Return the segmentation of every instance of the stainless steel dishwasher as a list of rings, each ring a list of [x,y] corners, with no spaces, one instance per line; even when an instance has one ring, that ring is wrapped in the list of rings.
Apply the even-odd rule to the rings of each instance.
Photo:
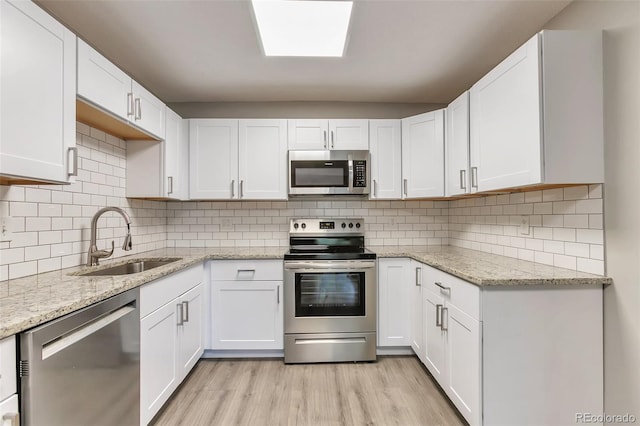
[[[126,425],[139,425],[140,363],[140,321],[138,301],[139,289],[133,289],[20,334],[20,365],[21,419],[24,425],[45,426]]]

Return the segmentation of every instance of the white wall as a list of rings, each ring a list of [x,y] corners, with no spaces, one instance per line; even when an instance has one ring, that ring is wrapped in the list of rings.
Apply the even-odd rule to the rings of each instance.
[[[607,274],[613,278],[614,284],[606,289],[604,294],[605,378],[605,411],[608,415],[631,413],[640,419],[640,192],[638,188],[640,181],[640,1],[576,1],[544,26],[550,29],[604,29],[605,171],[605,260]]]
[[[110,247],[111,241],[116,241],[113,258],[164,247],[166,242],[166,202],[134,200],[125,199],[126,142],[77,122],[77,142],[79,158],[78,180],[72,185],[56,185],[0,186],[0,200],[2,211],[8,211],[12,221],[13,234],[11,242],[0,242],[0,281],[85,264],[90,237],[90,225],[93,214],[104,206],[116,206],[125,209],[132,219],[132,233],[133,251],[126,252],[121,249],[126,230],[126,225],[119,214],[110,212],[103,215],[98,222],[98,249]]]
[[[184,118],[209,118],[213,117],[220,118],[358,118],[381,119],[398,119],[441,108],[447,106],[439,104],[405,103],[376,103],[354,102],[231,102],[203,103],[195,102],[191,103],[170,103],[169,107]]]

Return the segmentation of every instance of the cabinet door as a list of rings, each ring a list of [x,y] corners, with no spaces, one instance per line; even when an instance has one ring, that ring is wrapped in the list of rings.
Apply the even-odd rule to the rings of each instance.
[[[448,303],[443,320],[447,331],[447,345],[446,362],[448,370],[446,383],[443,387],[450,399],[471,425],[477,425],[481,424],[480,383],[481,339],[479,322],[463,312],[454,305]]]
[[[438,110],[402,120],[402,154],[403,176],[403,198],[439,197],[444,195],[444,110]]]
[[[470,109],[471,131],[470,138],[471,152],[472,182],[478,191],[484,191],[541,183],[541,113],[539,69],[540,61],[539,36],[536,35],[501,63],[473,86],[470,91]]]
[[[0,417],[3,426],[19,426],[18,420],[19,418],[19,409],[18,398],[17,394],[15,394],[3,401],[0,401]]]
[[[178,326],[178,336],[179,341],[178,350],[178,373],[180,381],[188,374],[201,356],[203,352],[203,316],[204,312],[203,291],[203,285],[199,284],[178,299],[183,306],[179,312],[182,316],[182,325]]]
[[[424,333],[425,319],[423,311],[423,293],[422,280],[423,266],[419,262],[411,261],[411,273],[413,276],[410,281],[411,294],[410,313],[411,326],[410,333],[410,343],[412,348],[420,360],[425,363]]]
[[[240,199],[267,199],[274,200],[287,198],[287,120],[265,120],[239,120],[239,178],[240,182],[239,195]]]
[[[410,276],[410,259],[379,259],[378,264],[378,346],[410,346],[410,331],[411,325],[410,310],[406,308],[410,303],[412,284]]]
[[[288,149],[293,150],[322,150],[328,148],[328,120],[304,119],[298,119],[294,120],[288,120]]]
[[[164,103],[134,80],[132,80],[132,87],[134,102],[133,115],[130,121],[147,132],[161,139],[165,139],[165,112],[166,108]]]
[[[445,140],[446,144],[446,162],[445,166],[446,178],[446,196],[450,196],[468,193],[470,192],[469,159],[469,92],[467,91],[457,98],[447,107],[446,134]]]
[[[400,120],[372,120],[369,122],[370,132],[370,157],[372,186],[372,190],[370,196],[371,199],[402,199],[401,184],[402,180],[401,137],[401,124]]]
[[[340,120],[336,119],[329,121],[329,130],[330,134],[329,141],[329,145],[330,149],[343,150],[369,150],[369,131],[368,120],[364,119],[346,119]]]
[[[75,147],[75,123],[76,38],[74,34],[32,2],[4,0],[0,3],[0,37],[1,41],[0,69],[0,174],[30,180],[68,183],[77,156],[70,155],[69,149]]]
[[[191,199],[238,199],[238,120],[200,119],[190,120],[189,135],[189,148],[190,170],[189,190]]]
[[[164,169],[163,178],[164,196],[168,198],[181,200],[188,199],[188,122],[184,120],[177,114],[168,108],[166,108],[166,119],[164,149]]]
[[[443,317],[444,299],[440,296],[424,288],[423,307],[425,314],[425,364],[428,369],[436,380],[444,387],[446,380],[445,358],[446,332],[440,325]]]
[[[134,108],[134,100],[132,90],[132,79],[116,66],[81,39],[77,40],[78,47],[77,70],[78,68],[77,89],[77,95],[102,109],[128,121],[133,118]]]
[[[177,303],[170,302],[152,313],[141,319],[140,344],[141,357],[140,362],[140,382],[141,424],[146,425],[153,417],[168,399],[179,383],[177,368],[177,338],[178,308]]]
[[[253,350],[260,349],[283,350],[283,330],[282,281],[212,281],[212,343],[213,349],[226,350]]]

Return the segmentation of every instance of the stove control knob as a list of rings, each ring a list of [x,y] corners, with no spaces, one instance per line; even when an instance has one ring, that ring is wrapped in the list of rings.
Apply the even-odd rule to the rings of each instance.
[[[302,223],[301,226],[302,229],[305,229],[306,228],[306,224],[304,223]]]
[[[356,225],[356,229],[357,227],[358,229],[362,226],[361,225],[360,223],[356,223],[355,227]]]
[[[341,226],[343,229],[346,228],[346,223],[343,222],[341,225]]]
[[[353,228],[354,224],[353,226],[353,223],[349,223],[349,228]]]
[[[298,223],[294,223],[293,227],[297,230],[299,227]]]

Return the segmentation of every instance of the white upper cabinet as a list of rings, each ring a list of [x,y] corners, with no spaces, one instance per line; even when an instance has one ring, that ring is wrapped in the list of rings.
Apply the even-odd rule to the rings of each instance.
[[[77,152],[75,148],[75,83],[76,75],[75,58],[76,54],[75,35],[34,3],[27,1],[1,0],[0,5],[0,42],[1,46],[0,69],[0,183],[70,183],[77,171]]]
[[[444,193],[444,110],[438,110],[402,119],[402,164],[403,184],[402,193],[404,199],[430,197],[442,197]]]
[[[445,169],[446,177],[445,181],[446,187],[445,196],[451,196],[470,193],[469,152],[469,92],[466,91],[447,106],[446,115],[445,154],[446,160]]]
[[[77,96],[94,106],[136,126],[145,132],[160,139],[165,139],[165,110],[163,102],[156,97],[81,39],[78,39],[78,53],[77,62],[78,66],[77,89]]]
[[[315,119],[292,119],[288,121],[288,149],[293,150],[322,150],[328,148],[328,121]]]
[[[600,32],[564,31],[543,31],[532,38],[503,61],[473,86],[470,91],[470,145],[471,185],[474,191],[485,191],[540,184],[587,183],[603,182],[602,36]]]
[[[325,149],[348,150],[369,150],[369,133],[368,120],[364,119],[334,119],[330,120],[314,119],[297,119],[293,120],[288,120],[288,150],[321,150]]]
[[[188,121],[183,119],[173,111],[162,105],[167,110],[164,114],[166,122],[166,139],[160,142],[131,140],[127,141],[127,167],[126,196],[132,198],[163,198],[181,200],[189,199],[188,182]]]
[[[82,98],[124,120],[128,120],[133,117],[134,101],[132,91],[132,79],[125,73],[81,39],[77,39],[78,55],[77,65],[78,69],[77,86],[77,95]]]
[[[189,145],[190,199],[238,199],[238,120],[212,119],[191,119],[189,130]]]
[[[163,139],[165,138],[165,104],[134,80],[132,80],[132,90],[134,102],[133,109],[133,123],[150,133]]]
[[[371,188],[370,199],[402,199],[402,157],[401,124],[400,120],[370,120],[369,125],[371,177]]]
[[[239,180],[240,184],[239,195],[241,199],[287,199],[287,120],[254,119],[254,120],[239,120]]]
[[[198,119],[190,120],[189,145],[190,169],[190,199],[240,199],[244,200],[259,199],[287,199],[287,155],[286,120],[238,120]]]

